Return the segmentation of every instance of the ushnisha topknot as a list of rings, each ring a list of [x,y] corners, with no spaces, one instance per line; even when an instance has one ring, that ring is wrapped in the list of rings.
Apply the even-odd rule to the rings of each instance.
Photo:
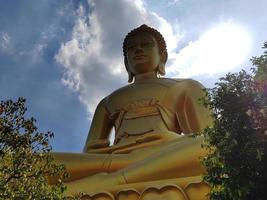
[[[167,53],[167,49],[165,40],[160,32],[153,28],[148,26],[145,24],[142,25],[132,30],[127,34],[125,38],[123,43],[123,47],[124,63],[127,71],[129,75],[129,79],[128,82],[132,82],[133,78],[133,74],[129,71],[127,64],[128,63],[127,58],[127,51],[126,46],[129,39],[134,36],[140,34],[144,33],[148,33],[152,35],[156,40],[158,44],[160,53],[164,53],[166,55],[166,59],[168,55]],[[163,69],[158,72],[160,73],[158,74],[165,75],[165,70]]]

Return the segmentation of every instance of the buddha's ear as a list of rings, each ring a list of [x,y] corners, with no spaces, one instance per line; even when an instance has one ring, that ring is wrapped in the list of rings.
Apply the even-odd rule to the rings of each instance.
[[[130,70],[128,66],[128,62],[127,59],[124,58],[124,62],[128,75],[128,82],[131,83],[133,81],[134,75]]]
[[[165,63],[160,62],[158,66],[157,71],[159,75],[164,76],[166,74],[165,71]]]
[[[130,84],[133,80],[134,76],[132,72],[128,71],[128,81]]]
[[[160,62],[158,66],[158,70],[157,68],[159,74],[162,76],[164,76],[166,74],[165,71],[165,64],[167,60],[167,58],[168,56],[166,51],[165,51],[161,53],[160,56]]]
[[[133,81],[134,75],[130,70],[127,64],[125,63],[126,68],[128,75],[128,82],[131,83]]]
[[[164,51],[160,53],[160,59],[162,63],[164,63],[165,66],[166,61],[167,63],[168,55],[166,51]]]

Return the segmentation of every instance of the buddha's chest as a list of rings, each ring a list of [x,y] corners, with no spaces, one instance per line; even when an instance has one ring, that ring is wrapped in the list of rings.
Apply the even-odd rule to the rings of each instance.
[[[107,106],[108,104],[108,109],[111,113],[124,109],[130,110],[133,107],[139,108],[137,107],[149,106],[145,104],[149,104],[157,102],[162,102],[166,96],[168,92],[169,87],[164,86],[159,84],[155,85],[149,84],[137,84],[131,86],[115,92],[111,95],[109,96]]]
[[[107,100],[107,108],[109,112],[109,116],[113,123],[115,128],[116,135],[117,141],[126,135],[141,135],[154,132],[158,133],[162,133],[170,131],[179,132],[179,128],[176,122],[175,107],[173,101],[169,99],[176,99],[172,97],[177,93],[172,92],[168,86],[160,84],[137,84],[118,91],[109,96]]]

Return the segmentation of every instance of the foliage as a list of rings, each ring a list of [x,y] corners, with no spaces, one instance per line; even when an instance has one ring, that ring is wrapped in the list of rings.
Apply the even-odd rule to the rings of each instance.
[[[266,82],[267,72],[267,51],[262,56],[253,58],[252,62],[256,68],[250,74],[242,70],[241,72],[233,74],[230,73],[220,80],[213,89],[208,89],[208,100],[204,103],[213,110],[214,124],[213,128],[208,128],[203,131],[205,142],[204,146],[210,153],[202,160],[207,169],[207,173],[204,178],[210,185],[212,189],[210,194],[210,198],[216,200],[262,199],[266,199],[267,193],[266,144],[267,122],[267,97],[266,92],[267,86]],[[263,48],[267,48],[267,43],[265,43]]]
[[[19,98],[16,103],[11,100],[1,101],[0,106],[0,199],[16,199],[20,200],[25,199],[63,199],[63,193],[66,188],[60,179],[67,176],[65,169],[63,165],[58,165],[53,163],[53,157],[48,153],[52,150],[48,140],[53,137],[53,133],[50,132],[44,133],[39,132],[35,124],[36,120],[34,118],[26,119],[24,115],[26,111],[25,104],[25,99]],[[56,184],[52,185],[48,185],[48,176],[54,176],[59,177]]]

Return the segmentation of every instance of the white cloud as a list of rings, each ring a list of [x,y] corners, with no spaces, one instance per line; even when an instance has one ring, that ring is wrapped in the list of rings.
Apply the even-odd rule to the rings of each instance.
[[[218,25],[207,31],[201,35],[197,41],[190,42],[185,48],[181,49],[179,53],[172,53],[170,57],[170,64],[167,69],[168,74],[174,77],[189,77],[203,75],[212,75],[223,72],[227,72],[239,66],[247,58],[251,45],[251,39],[248,31],[242,27],[233,23],[229,22],[225,22]]]
[[[18,59],[23,60],[28,63],[28,66],[33,67],[37,67],[39,63],[41,63],[43,60],[43,56],[47,48],[48,44],[42,41],[38,41],[33,45],[31,49],[23,49],[17,52],[17,54],[14,50],[13,54],[16,54],[18,57]]]
[[[175,26],[171,24],[165,19],[153,12],[151,12],[151,16],[152,14],[156,20],[156,23],[152,25],[154,25],[164,37],[167,47],[169,54],[173,53],[176,49],[179,41],[180,41],[183,36],[183,35],[172,27],[176,27]]]
[[[89,114],[93,113],[97,104],[103,97],[108,95],[113,90],[127,84],[127,80],[128,76],[124,67],[122,49],[122,43],[124,38],[129,31],[138,26],[145,23],[158,29],[165,36],[169,51],[173,51],[176,47],[180,37],[173,29],[171,25],[164,19],[155,13],[148,11],[142,0],[135,1],[127,0],[107,1],[109,0],[93,1],[89,0],[88,2],[91,9],[91,13],[87,14],[82,6],[77,10],[77,19],[72,32],[72,36],[71,40],[63,44],[55,57],[56,61],[62,65],[64,70],[64,75],[62,79],[63,84],[75,91],[79,93],[79,98],[87,107]]]
[[[21,59],[25,62],[26,60],[28,63],[35,64],[40,63],[42,58],[43,54],[47,47],[47,44],[43,42],[35,43],[31,49],[24,49],[20,50],[20,46],[18,46],[7,32],[0,32],[0,49],[1,49],[6,53],[13,56],[16,55],[15,58],[17,59]]]
[[[4,32],[1,32],[0,36],[1,44],[1,48],[5,49],[9,48],[10,44],[10,39],[11,39],[8,33]]]

